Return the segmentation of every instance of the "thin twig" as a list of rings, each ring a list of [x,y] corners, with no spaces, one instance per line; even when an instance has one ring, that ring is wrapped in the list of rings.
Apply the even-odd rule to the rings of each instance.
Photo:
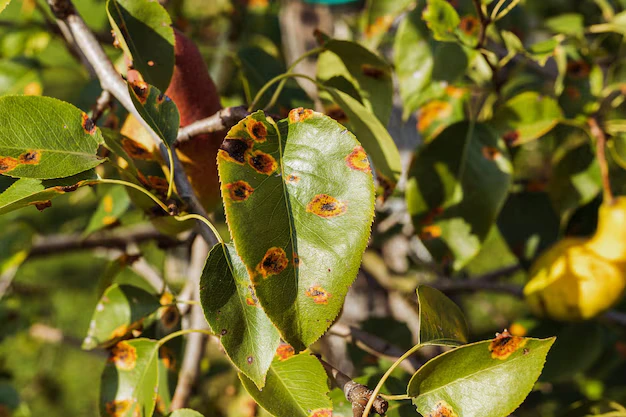
[[[112,96],[108,90],[102,90],[101,94],[96,101],[96,104],[91,118],[95,125],[100,118],[104,113],[106,109],[111,107],[112,101]]]
[[[195,136],[202,134],[215,132],[231,128],[233,126],[248,115],[246,108],[242,106],[236,107],[229,107],[221,110],[209,117],[190,124],[180,129],[174,146],[189,140]]]
[[[589,118],[588,122],[592,136],[596,139],[596,155],[600,169],[604,194],[604,201],[608,204],[612,204],[614,201],[614,197],[611,189],[608,164],[606,158],[606,135],[600,126],[596,117]]]
[[[480,23],[478,39],[477,43],[474,48],[481,53],[492,72],[492,80],[495,90],[499,95],[500,88],[500,84],[498,80],[498,67],[491,62],[485,49],[487,41],[487,31],[488,27],[492,22],[491,18],[485,14],[481,0],[472,0]]]

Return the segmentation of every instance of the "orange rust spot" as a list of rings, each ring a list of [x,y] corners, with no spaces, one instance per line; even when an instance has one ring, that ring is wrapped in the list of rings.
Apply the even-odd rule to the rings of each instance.
[[[463,88],[459,88],[452,86],[448,86],[445,90],[446,95],[450,97],[458,99],[461,98],[467,94],[467,89]]]
[[[256,142],[262,143],[266,141],[267,133],[267,128],[263,122],[251,119],[246,122],[246,128],[248,133],[252,139]]]
[[[248,6],[251,8],[266,8],[269,4],[269,0],[248,0]]]
[[[161,346],[159,349],[159,358],[167,369],[174,371],[178,370],[177,369],[177,364],[175,352],[170,348],[166,346]]]
[[[310,416],[308,417],[332,417],[332,410],[330,409],[317,409],[319,410],[314,410]]]
[[[356,146],[353,150],[345,159],[348,166],[350,169],[366,172],[371,172],[371,169],[367,155],[365,151],[362,146]]]
[[[112,224],[116,223],[118,219],[114,216],[104,216],[102,219],[102,224],[106,226],[112,225]]]
[[[81,126],[86,133],[92,135],[96,133],[96,129],[97,129],[96,125],[92,119],[85,113],[83,112],[81,116],[82,118]]]
[[[436,225],[431,225],[423,228],[419,235],[420,239],[423,240],[428,240],[440,237],[442,232],[440,227]]]
[[[106,403],[105,406],[106,412],[108,416],[115,417],[120,417],[125,415],[130,409],[133,402],[132,400],[114,400]]]
[[[169,292],[165,291],[161,296],[159,300],[159,303],[163,306],[165,306],[173,303],[174,299],[173,294]]]
[[[317,194],[307,206],[306,211],[317,215],[324,218],[339,216],[345,213],[347,209],[346,204],[327,194]]]
[[[10,171],[14,169],[18,164],[18,160],[12,157],[0,157],[0,174],[2,174]]]
[[[436,217],[442,213],[443,213],[443,208],[441,207],[436,207],[432,209],[428,212],[428,214],[419,222],[424,225],[428,225],[432,224]]]
[[[527,329],[522,325],[518,323],[513,323],[510,327],[510,331],[509,331],[512,335],[522,337],[526,336],[527,332]]]
[[[393,16],[389,15],[383,15],[385,16],[380,16],[375,19],[373,23],[369,25],[365,28],[364,33],[367,38],[370,38],[382,33],[386,32],[393,22]]]
[[[383,78],[385,76],[385,72],[384,70],[372,65],[367,64],[363,64],[361,67],[362,74],[368,77],[373,78],[378,80]]]
[[[150,60],[146,63],[149,64],[147,65],[151,67],[155,65],[154,61]]]
[[[23,89],[24,95],[37,95],[35,96],[41,95],[43,91],[42,88],[41,84],[38,82],[34,81],[25,85]]]
[[[499,157],[501,154],[499,150],[497,148],[493,147],[483,146],[482,151],[483,157],[487,159],[492,161]]]
[[[480,26],[479,20],[475,16],[467,15],[462,18],[459,24],[459,29],[463,32],[468,35],[474,35],[477,33]]]
[[[348,117],[341,107],[335,104],[332,105],[325,109],[325,111],[327,115],[336,121],[344,125],[348,123],[349,121]]]
[[[230,199],[236,202],[244,201],[251,195],[254,190],[246,181],[241,180],[228,184],[225,186],[229,193]]]
[[[250,306],[256,306],[256,304],[255,300],[251,297],[246,297],[246,304]]]
[[[129,138],[123,138],[121,142],[122,147],[129,156],[134,159],[149,160],[153,159],[150,151],[142,145]]]
[[[109,362],[114,363],[115,367],[121,370],[128,371],[132,370],[136,366],[137,358],[136,348],[128,343],[123,341],[116,344],[111,350],[109,358]]]
[[[255,151],[247,155],[247,160],[251,167],[256,171],[262,174],[269,175],[273,173],[277,169],[278,165],[275,159],[269,154],[265,153],[261,151]]]
[[[314,303],[319,304],[328,304],[328,298],[332,296],[325,289],[320,286],[313,286],[308,289],[305,293],[306,296],[313,298]]]
[[[280,361],[284,361],[288,359],[293,356],[294,356],[295,352],[294,348],[289,344],[283,343],[281,343],[278,347],[276,351],[276,355]]]
[[[285,180],[286,182],[292,184],[296,184],[300,181],[300,177],[296,175],[292,174],[291,174],[287,176]]]
[[[433,100],[422,107],[419,111],[417,127],[420,132],[423,132],[431,126],[434,121],[450,117],[453,109],[451,104],[447,102],[439,100]]]
[[[106,195],[103,199],[103,207],[105,212],[107,213],[111,213],[113,209],[113,200],[112,196],[108,195]]]
[[[141,104],[145,104],[149,95],[150,85],[145,82],[140,80],[131,82],[131,87],[134,93],[140,102]]]
[[[39,151],[33,150],[29,150],[19,156],[19,164],[31,165],[35,165],[40,163],[41,155]]]
[[[294,109],[292,109],[289,113],[288,117],[290,123],[294,123],[301,122],[309,118],[313,117],[315,114],[314,110],[309,109],[305,109],[301,107]]]
[[[573,86],[569,86],[565,88],[565,92],[568,97],[574,100],[579,100],[581,97],[581,93],[579,89]]]
[[[219,156],[228,161],[234,162],[243,165],[245,162],[245,156],[248,151],[251,147],[251,143],[252,142],[237,138],[226,138],[223,142],[219,149],[218,154]]]
[[[287,267],[289,262],[285,251],[281,248],[273,247],[268,249],[261,262],[257,265],[256,269],[264,278],[268,278],[270,276],[280,274]]]
[[[127,325],[120,325],[120,326],[113,330],[113,331],[110,336],[111,339],[122,337],[127,334],[130,329],[129,329]]]
[[[572,61],[568,62],[566,71],[568,75],[572,77],[577,79],[586,78],[589,74],[591,69],[589,64],[583,60]]]
[[[515,145],[520,135],[518,131],[516,130],[512,130],[507,132],[502,136],[502,137],[506,144],[509,145]]]
[[[45,200],[41,201],[36,201],[28,203],[28,205],[34,205],[40,212],[52,206],[51,200]]]
[[[517,350],[523,347],[526,343],[527,339],[517,336],[513,336],[506,328],[503,333],[497,333],[495,339],[493,339],[489,346],[489,350],[492,354],[491,357],[495,359],[505,360],[506,359]]]
[[[452,408],[449,404],[444,401],[440,401],[436,403],[435,407],[432,412],[427,415],[427,417],[458,417],[458,415]]]
[[[166,330],[170,330],[177,326],[180,320],[180,314],[177,307],[175,305],[171,305],[160,309],[160,320],[163,326]]]

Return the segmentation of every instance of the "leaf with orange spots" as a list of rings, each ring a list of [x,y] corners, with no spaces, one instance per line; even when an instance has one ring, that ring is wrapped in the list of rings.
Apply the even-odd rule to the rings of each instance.
[[[455,303],[438,290],[427,286],[421,285],[416,290],[418,299],[420,323],[419,332],[419,342],[424,343],[434,341],[441,344],[456,345],[467,343],[468,339],[469,330],[463,313]]]
[[[122,186],[112,186],[107,188],[107,190],[103,195],[98,205],[90,219],[83,235],[86,236],[96,231],[111,225],[119,221],[120,217],[126,212],[130,205],[130,200],[126,191],[126,187]]]
[[[448,127],[431,141],[419,148],[410,166],[406,191],[407,206],[418,236],[426,237],[423,242],[435,259],[442,263],[450,262],[453,269],[459,270],[478,254],[506,199],[511,181],[512,167],[508,151],[500,138],[487,125],[459,122]],[[482,150],[486,147],[498,150],[497,157],[491,158],[491,152],[487,158]],[[436,236],[427,231],[437,230]]]
[[[175,103],[166,95],[154,86],[143,82],[138,82],[134,83],[128,82],[128,91],[135,107],[141,116],[161,139],[170,147],[176,139],[180,123],[180,117],[178,109]]]
[[[412,377],[407,388],[407,394],[412,398],[418,412],[425,416],[457,416],[472,415],[484,417],[507,417],[525,400],[541,373],[549,350],[556,338],[542,339],[527,338],[507,339],[505,334],[493,340],[483,341],[455,348],[432,359],[420,368]],[[501,357],[493,357],[494,344],[505,347],[501,349],[507,353]],[[472,394],[467,395],[469,388]]]
[[[389,30],[394,21],[412,2],[412,0],[397,0],[393,1],[375,1],[367,2],[365,10],[363,12],[363,42],[368,48],[375,49],[384,37],[389,34]]]
[[[331,118],[302,108],[292,110],[289,117],[276,125],[260,111],[248,116],[229,131],[226,143],[248,144],[244,146],[231,146],[218,152],[218,165],[226,216],[236,250],[250,276],[259,303],[287,342],[298,352],[317,340],[327,329],[339,313],[349,286],[355,278],[369,234],[373,215],[374,195],[372,173],[363,169],[353,169],[345,159],[360,149],[360,144],[352,134]],[[271,174],[260,172],[250,159],[260,152],[271,157],[277,163]],[[254,141],[247,126],[263,123],[267,132],[264,141]],[[307,294],[314,287],[322,287],[328,296],[323,303]],[[232,193],[236,189],[246,192]]]
[[[92,349],[96,347],[109,346],[117,341],[131,331],[142,327],[142,321],[161,306],[157,297],[135,286],[114,284],[105,291],[95,308],[83,346],[84,349]]]
[[[100,415],[104,417],[136,417],[141,416],[145,417],[152,416],[155,408],[156,402],[157,383],[159,379],[158,359],[159,353],[159,346],[158,341],[140,338],[121,342],[123,349],[115,347],[111,350],[110,355],[102,374],[100,388]],[[133,360],[133,367],[127,366],[130,360]],[[123,353],[121,357],[115,357]]]
[[[68,103],[48,97],[32,96],[2,96],[0,100],[0,174],[21,178],[50,179],[68,177],[89,170],[104,161],[96,155],[97,147],[102,141],[101,131],[90,122],[87,131],[83,125],[85,113]]]
[[[453,42],[457,40],[455,33],[458,29],[460,22],[460,18],[454,7],[446,0],[427,0],[427,5],[422,14],[422,18],[428,27],[433,33],[434,39],[441,41],[449,41]]]
[[[221,343],[230,359],[240,371],[253,381],[258,388],[265,386],[265,377],[279,343],[279,334],[262,309],[258,307],[254,301],[256,297],[246,268],[237,254],[232,244],[217,244],[212,249],[206,262],[200,283],[200,300],[206,319],[215,333],[221,335]]]
[[[277,356],[272,362],[267,375],[266,383],[262,390],[258,389],[254,383],[243,374],[239,374],[240,380],[245,388],[258,404],[274,416],[281,417],[330,417],[332,409],[332,404],[328,396],[329,388],[327,374],[318,360],[306,351],[297,355],[291,356],[283,360]]]
[[[107,14],[115,35],[116,40],[124,52],[125,56],[132,60],[133,68],[139,71],[145,81],[155,86],[162,91],[166,90],[172,77],[175,61],[174,46],[175,42],[171,19],[167,11],[157,2],[146,0],[107,0],[106,5]]]

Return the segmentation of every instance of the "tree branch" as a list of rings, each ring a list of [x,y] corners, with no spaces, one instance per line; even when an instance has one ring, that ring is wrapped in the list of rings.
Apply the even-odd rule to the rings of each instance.
[[[237,107],[229,107],[221,110],[209,117],[190,124],[180,129],[174,146],[189,140],[195,136],[202,134],[215,132],[231,128],[231,127],[250,114],[244,106],[239,106]]]
[[[604,194],[604,201],[608,204],[612,204],[614,201],[614,197],[611,188],[609,176],[609,170],[606,155],[606,136],[603,130],[600,126],[596,116],[589,118],[588,122],[592,136],[596,139],[596,156],[600,169]]]

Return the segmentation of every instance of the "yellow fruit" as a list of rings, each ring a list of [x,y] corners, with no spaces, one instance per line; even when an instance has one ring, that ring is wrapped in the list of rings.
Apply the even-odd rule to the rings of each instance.
[[[524,288],[524,293],[531,310],[538,315],[564,321],[584,320],[595,316],[611,307],[619,301],[626,286],[626,198],[616,198],[614,204],[600,207],[597,232],[590,239],[566,238],[559,242],[538,258],[530,270],[530,280]]]

